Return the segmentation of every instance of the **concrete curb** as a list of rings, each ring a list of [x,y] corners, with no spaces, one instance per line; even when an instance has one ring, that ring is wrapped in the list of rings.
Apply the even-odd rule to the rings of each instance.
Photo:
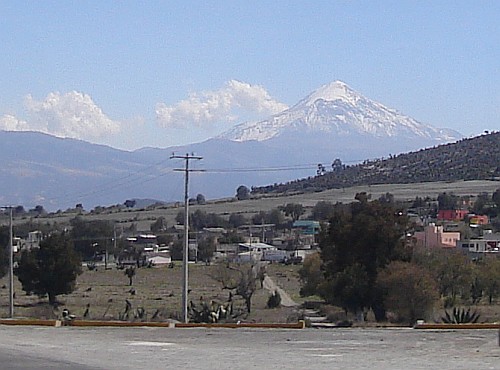
[[[176,328],[226,328],[230,329],[241,328],[256,328],[279,329],[305,329],[305,321],[301,320],[296,323],[288,323],[284,324],[276,323],[233,323],[221,324],[185,323],[163,322],[136,322],[114,321],[77,320],[64,322],[57,320],[43,320],[21,319],[0,319],[0,325],[6,325],[45,326],[50,326],[57,327],[61,326],[84,327],[153,327]]]
[[[454,329],[500,329],[500,323],[479,323],[463,324],[459,324],[429,323],[425,323],[423,324],[418,324],[414,326],[414,329],[449,329],[447,330]]]

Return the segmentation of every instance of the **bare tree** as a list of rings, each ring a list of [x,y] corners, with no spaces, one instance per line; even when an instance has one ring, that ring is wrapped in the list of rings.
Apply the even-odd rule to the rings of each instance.
[[[240,296],[244,299],[247,311],[249,314],[251,311],[251,300],[253,295],[257,288],[257,281],[259,278],[261,269],[259,265],[255,265],[241,266],[237,268],[229,265],[222,265],[222,263],[210,277],[222,284],[222,289],[235,290],[235,294]]]

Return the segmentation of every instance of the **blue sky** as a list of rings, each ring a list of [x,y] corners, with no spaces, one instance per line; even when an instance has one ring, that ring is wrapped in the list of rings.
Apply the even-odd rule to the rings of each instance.
[[[364,95],[427,124],[454,129],[468,136],[500,128],[500,1],[236,1],[46,1],[2,1],[0,5],[0,128],[12,130],[36,130],[66,137],[72,137],[125,149],[134,149],[145,146],[165,147],[204,140],[246,120],[264,118],[294,104],[321,85],[340,79]]]

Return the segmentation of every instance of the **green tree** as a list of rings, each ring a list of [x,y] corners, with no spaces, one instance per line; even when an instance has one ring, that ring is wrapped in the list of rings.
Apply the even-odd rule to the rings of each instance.
[[[77,276],[81,273],[81,258],[75,250],[71,239],[67,233],[55,233],[45,239],[40,244],[41,247],[23,251],[18,266],[15,271],[18,278],[22,285],[22,289],[29,294],[34,293],[41,297],[48,294],[49,303],[55,305],[57,295],[70,293],[74,290]]]
[[[480,284],[488,298],[489,305],[493,303],[494,299],[500,297],[500,258],[492,257],[481,260],[478,264],[479,276]]]
[[[492,195],[492,200],[496,205],[499,209],[500,207],[500,188],[498,188]]]
[[[438,209],[441,210],[452,210],[457,209],[459,197],[451,193],[448,193],[444,192],[440,194],[439,194],[437,199],[438,201]]]
[[[477,214],[487,214],[488,208],[488,207],[491,203],[490,204],[490,199],[488,193],[484,192],[482,193],[477,195],[477,197],[472,208],[472,211]]]
[[[196,198],[196,202],[198,205],[202,205],[206,204],[206,200],[204,195],[202,194],[197,194]]]
[[[170,253],[172,260],[183,260],[183,255],[184,243],[183,238],[178,238],[178,239],[174,241],[170,249]]]
[[[413,263],[397,261],[393,261],[377,275],[377,285],[384,294],[384,303],[386,308],[396,314],[400,322],[406,322],[410,325],[414,325],[417,319],[424,319],[428,317],[429,313],[439,298],[438,288],[433,277],[430,272],[426,269]]]
[[[335,206],[333,203],[326,201],[318,201],[311,211],[312,219],[318,221],[326,221],[331,217],[333,216],[335,210]]]
[[[6,275],[8,270],[9,262],[10,240],[10,232],[9,227],[5,226],[0,226],[0,278]]]
[[[208,237],[203,239],[198,242],[198,259],[207,263],[211,261],[216,250],[216,241],[215,237],[211,236],[213,237]]]
[[[244,200],[249,199],[250,195],[250,191],[249,188],[243,185],[241,185],[237,188],[236,195],[237,199],[240,200]]]
[[[309,255],[305,258],[302,266],[299,271],[299,277],[302,285],[300,291],[301,296],[309,296],[317,294],[319,286],[324,282],[323,272],[321,270],[322,261],[319,253],[314,253]]]
[[[322,233],[320,240],[321,255],[326,281],[325,287],[320,294],[327,300],[336,303],[341,303],[344,308],[355,312],[367,308],[373,308],[377,319],[383,319],[385,315],[382,301],[375,284],[378,271],[394,260],[409,260],[411,255],[404,237],[408,222],[407,217],[391,204],[383,204],[378,201],[369,202],[366,193],[359,197],[359,202],[352,203],[348,209],[339,209],[330,220],[330,224],[327,230]],[[343,283],[348,284],[345,288],[340,287]],[[354,284],[360,284],[357,288]]]
[[[305,210],[302,204],[294,203],[289,203],[282,207],[282,210],[286,216],[292,217],[292,221],[297,221],[305,212]]]
[[[423,253],[419,252],[414,253],[413,258],[415,262],[431,271],[438,285],[441,296],[446,297],[445,306],[452,306],[456,304],[458,297],[468,298],[474,281],[474,266],[471,260],[466,256],[455,250],[445,250],[435,249],[437,250],[427,251]]]
[[[362,321],[363,315],[364,308],[370,307],[370,297],[371,283],[365,267],[358,263],[355,263],[336,273],[329,279],[325,280],[321,287],[322,295],[327,302],[337,305],[343,308],[347,314],[348,311],[355,313]]]
[[[241,226],[246,224],[247,222],[246,218],[241,214],[237,213],[231,213],[229,217],[229,223],[233,228],[237,228]]]
[[[114,235],[114,225],[111,221],[99,220],[85,221],[82,217],[78,216],[70,221],[72,228],[71,233],[74,243],[75,250],[80,253],[83,260],[87,260],[93,257],[95,253],[105,249],[111,246],[111,242]]]
[[[150,225],[150,230],[154,233],[158,233],[166,230],[167,228],[167,223],[165,217],[161,216],[157,218],[155,222]]]

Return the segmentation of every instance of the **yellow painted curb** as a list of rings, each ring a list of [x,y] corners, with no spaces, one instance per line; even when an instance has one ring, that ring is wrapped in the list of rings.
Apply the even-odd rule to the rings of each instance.
[[[176,323],[175,326],[177,328],[265,328],[288,329],[305,329],[305,321],[301,320],[296,323],[239,323],[216,323],[212,324],[198,323]]]
[[[57,320],[44,320],[22,319],[0,319],[0,325],[52,326],[57,327],[61,326],[84,327],[154,327],[177,328],[259,328],[294,329],[305,329],[305,321],[301,320],[296,323],[224,323],[214,324],[192,323],[155,322],[136,322],[116,321],[76,320],[64,322]]]
[[[500,323],[486,323],[456,324],[434,323],[436,324],[430,323],[425,323],[423,324],[418,324],[413,327],[416,329],[500,329]]]
[[[0,325],[16,325],[37,326],[60,326],[60,321],[58,320],[43,320],[23,319],[0,319]]]

